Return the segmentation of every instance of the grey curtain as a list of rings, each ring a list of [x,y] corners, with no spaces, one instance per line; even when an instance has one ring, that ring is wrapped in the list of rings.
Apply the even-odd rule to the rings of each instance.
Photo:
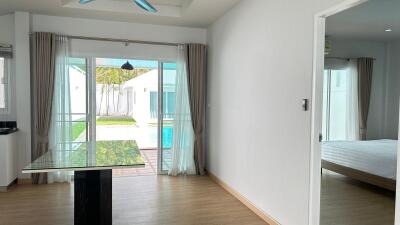
[[[55,34],[49,33],[34,33],[32,40],[32,65],[33,72],[32,76],[34,84],[33,85],[33,96],[34,107],[35,131],[36,135],[35,139],[36,145],[32,152],[32,160],[36,159],[48,151],[49,143],[49,133],[52,111],[52,104],[54,88],[55,68],[55,58],[56,38]],[[31,176],[34,184],[43,184],[47,183],[47,174],[35,174]]]
[[[192,121],[195,136],[194,147],[194,159],[195,163],[196,171],[198,175],[205,175],[205,161],[204,138],[205,117],[206,83],[206,73],[207,49],[205,45],[199,44],[186,44],[185,47],[187,51],[186,60],[188,72],[188,84],[190,105]]]
[[[369,111],[371,91],[373,67],[374,59],[370,58],[360,58],[357,60],[358,74],[358,96],[359,104],[358,102],[359,114],[359,134],[361,140],[367,140],[367,123]]]

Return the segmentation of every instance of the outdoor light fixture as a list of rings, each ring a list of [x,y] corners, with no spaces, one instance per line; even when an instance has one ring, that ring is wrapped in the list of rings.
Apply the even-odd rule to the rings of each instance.
[[[130,70],[128,71],[134,70],[134,68],[129,62],[128,60],[126,63],[121,66],[121,69],[126,70]]]
[[[393,30],[389,28],[384,31],[386,32],[391,32]]]

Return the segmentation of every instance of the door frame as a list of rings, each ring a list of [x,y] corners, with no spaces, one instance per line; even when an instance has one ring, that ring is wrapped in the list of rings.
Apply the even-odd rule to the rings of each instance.
[[[87,94],[87,125],[88,133],[87,131],[88,145],[88,158],[90,155],[94,161],[95,157],[96,125],[97,108],[96,89],[96,59],[99,57],[93,56],[82,57],[86,59],[87,79],[86,92]],[[157,128],[157,175],[164,175],[168,172],[162,170],[162,151],[163,141],[162,137],[163,119],[163,81],[164,63],[173,63],[172,61],[160,60],[150,60],[153,61],[157,61],[158,65],[158,114],[157,121],[158,119]]]
[[[312,98],[314,102],[312,105],[311,126],[311,138],[310,179],[309,210],[309,225],[320,225],[320,205],[321,183],[321,146],[319,140],[319,136],[321,132],[322,128],[323,79],[324,65],[325,35],[325,26],[326,18],[348,9],[352,8],[368,1],[369,0],[345,0],[345,1],[318,13],[314,17],[314,32],[313,55],[313,69],[312,92]],[[395,225],[400,225],[400,195],[396,195]],[[397,155],[397,180],[400,180],[400,154]],[[396,191],[400,191],[400,185],[398,185]],[[398,153],[400,148],[400,143],[398,147]]]
[[[157,152],[158,156],[157,161],[157,174],[166,174],[166,171],[163,171],[162,168],[163,152],[162,154],[163,148],[163,97],[163,66],[164,62],[160,60],[158,60],[158,121],[157,130],[158,134],[157,137]]]
[[[163,150],[163,144],[164,112],[164,64],[169,64],[178,63],[175,61],[176,62],[169,60],[158,60],[158,69],[159,67],[158,76],[158,86],[159,84],[158,91],[158,147],[157,145],[158,151],[158,157],[157,161],[158,165],[157,172],[158,175],[167,175],[169,171],[165,170],[162,170]]]
[[[88,115],[87,123],[88,121],[87,129],[89,130],[88,139],[87,137],[88,144],[87,148],[88,152],[87,158],[91,157],[91,160],[95,160],[95,156],[96,152],[95,150],[96,144],[95,145],[96,139],[96,126],[97,106],[97,102],[96,96],[97,92],[96,85],[96,57],[86,57],[87,69],[87,109],[87,117]]]

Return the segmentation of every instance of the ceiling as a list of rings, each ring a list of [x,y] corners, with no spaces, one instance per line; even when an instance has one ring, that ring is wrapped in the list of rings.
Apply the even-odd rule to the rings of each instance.
[[[400,38],[400,0],[370,0],[370,1],[327,18],[326,25],[326,34],[331,37],[336,38],[368,40],[381,41],[388,41]],[[385,32],[386,29],[391,29],[393,32]]]
[[[159,10],[154,14],[148,13],[142,10],[133,3],[133,0],[98,0],[89,4],[83,5],[79,4],[77,0],[0,0],[0,15],[2,15],[16,11],[27,11],[32,13],[59,16],[121,21],[128,22],[183,26],[196,27],[206,27],[216,20],[241,0],[147,0],[151,3]]]

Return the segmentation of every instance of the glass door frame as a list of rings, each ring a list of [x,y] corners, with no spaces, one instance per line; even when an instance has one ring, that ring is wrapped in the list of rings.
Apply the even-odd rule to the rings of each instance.
[[[87,91],[88,101],[87,106],[88,110],[87,114],[88,118],[88,123],[87,127],[88,131],[88,147],[87,145],[88,153],[88,160],[90,155],[92,161],[96,159],[95,155],[96,153],[95,149],[96,145],[96,114],[97,110],[96,105],[96,95],[97,91],[96,86],[96,57],[86,57],[87,62],[88,80]]]
[[[163,63],[162,61],[158,61],[158,113],[157,134],[157,156],[158,154],[157,161],[157,174],[166,174],[166,171],[163,171],[162,168],[163,154],[162,150],[163,146],[163,76]]]
[[[96,59],[98,57],[92,56],[86,57],[81,57],[86,59],[87,79],[86,89],[87,97],[87,113],[86,111],[87,119],[86,118],[87,126],[87,142],[88,156],[94,157],[92,160],[95,160],[95,155],[96,127],[96,114],[97,110],[96,105]],[[163,123],[164,113],[163,109],[164,103],[163,101],[164,97],[163,89],[164,81],[164,64],[169,63],[176,63],[172,61],[160,60],[153,60],[158,62],[158,112],[157,121],[158,119],[157,128],[157,175],[164,175],[169,172],[166,170],[162,170],[163,168],[162,161],[163,163]]]
[[[166,60],[159,60],[159,66],[158,64],[159,69],[158,74],[159,78],[158,85],[159,85],[158,92],[158,148],[158,174],[160,175],[164,175],[168,174],[168,170],[163,169],[164,151],[164,137],[163,139],[164,133],[164,124],[165,116],[171,115],[165,112],[164,113],[164,103],[165,105],[164,99],[165,101],[164,94],[168,92],[164,92],[164,78],[165,64],[176,64],[176,61]],[[173,132],[172,134],[172,139],[173,137]],[[165,110],[167,110],[166,106]]]

